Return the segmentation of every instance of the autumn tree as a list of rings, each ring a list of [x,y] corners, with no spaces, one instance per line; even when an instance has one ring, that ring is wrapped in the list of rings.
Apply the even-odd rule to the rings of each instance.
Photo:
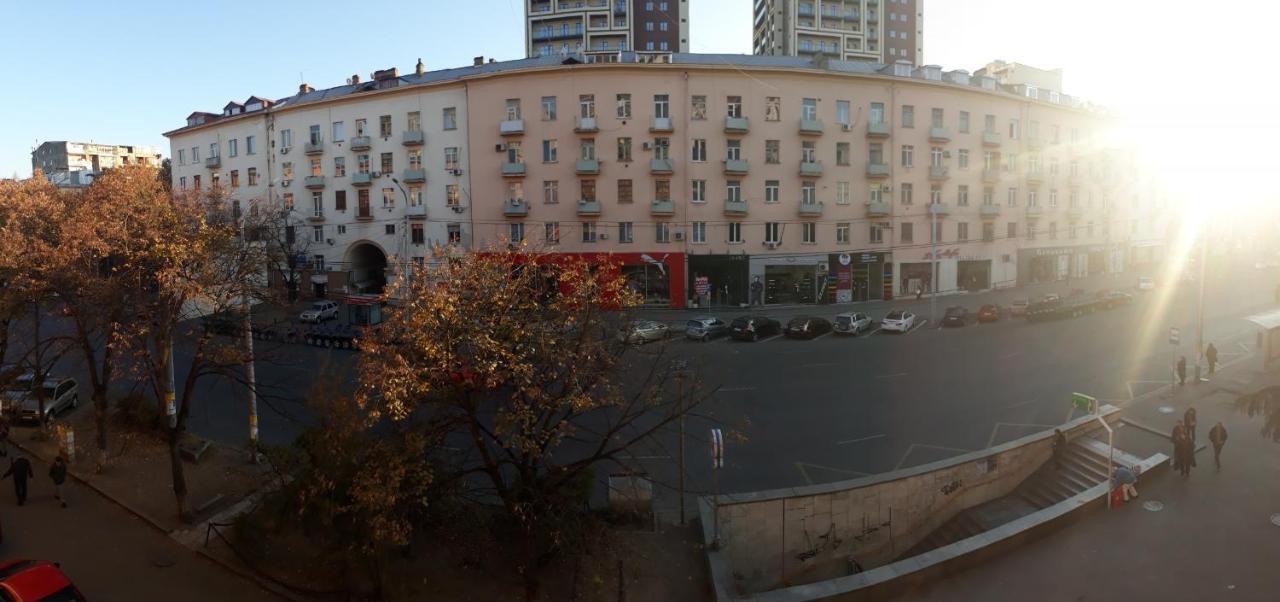
[[[295,302],[302,286],[302,279],[312,246],[311,237],[302,231],[305,224],[294,208],[277,202],[258,202],[253,204],[252,209],[245,217],[244,227],[248,243],[260,246],[259,255],[264,263],[263,268],[271,283],[283,289],[277,299],[263,299]]]
[[[515,248],[444,258],[414,273],[405,284],[404,304],[361,345],[359,400],[373,420],[425,423],[460,450],[445,457],[449,464],[434,478],[438,485],[464,480],[477,501],[495,506],[494,535],[511,541],[527,597],[536,598],[539,586],[538,569],[566,546],[583,519],[596,468],[613,464],[625,466],[637,446],[650,444],[684,413],[692,410],[702,399],[680,399],[666,385],[665,361],[628,369],[629,382],[622,382],[622,359],[628,348],[617,341],[615,317],[639,302],[616,266],[598,266],[572,258],[553,259]]]

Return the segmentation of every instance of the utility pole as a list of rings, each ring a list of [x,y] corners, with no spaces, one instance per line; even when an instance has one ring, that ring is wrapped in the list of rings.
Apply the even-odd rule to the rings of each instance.
[[[936,315],[936,308],[938,277],[938,271],[937,250],[936,246],[937,238],[937,209],[931,202],[929,209],[931,216],[930,249],[931,282],[930,299],[930,320],[934,328],[938,326]]]
[[[679,416],[679,428],[678,457],[679,471],[678,480],[680,525],[686,524],[685,494],[685,408],[683,383],[685,370],[687,366],[687,360],[673,360],[674,375],[677,383],[677,400]]]
[[[1208,231],[1200,237],[1199,275],[1198,273],[1199,284],[1197,312],[1196,355],[1195,378],[1197,383],[1201,382],[1202,366],[1204,355],[1204,321],[1205,299],[1205,282],[1207,253]]]
[[[249,444],[250,462],[256,464],[259,460],[258,448],[259,440],[258,413],[256,391],[256,375],[254,359],[254,349],[251,312],[251,301],[247,290],[241,290],[242,304],[242,334],[245,353],[245,376],[247,388],[247,399],[249,418]],[[240,229],[241,245],[250,245],[245,228],[245,221],[240,219]]]

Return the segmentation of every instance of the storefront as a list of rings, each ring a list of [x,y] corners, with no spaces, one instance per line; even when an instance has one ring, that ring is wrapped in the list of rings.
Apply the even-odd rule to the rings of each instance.
[[[899,296],[911,296],[921,292],[931,292],[933,285],[932,269],[933,265],[932,261],[922,263],[901,263],[900,267]]]
[[[957,262],[957,283],[960,288],[970,292],[974,292],[991,288],[992,260],[988,259],[980,260],[961,260]]]
[[[688,255],[689,277],[687,287],[692,301],[699,307],[722,306],[740,306],[749,303],[749,256],[741,255]]]
[[[1018,265],[1017,272],[1020,285],[1032,284],[1087,277],[1091,274],[1105,271],[1107,267],[1107,251],[1105,246],[1046,247],[1033,249],[1023,249],[1018,251]]]
[[[777,257],[773,256],[750,257],[750,275],[753,281],[758,276],[764,286],[764,304],[813,304],[825,299],[830,278],[829,267],[829,255],[825,254]]]
[[[892,287],[891,264],[887,253],[871,252],[851,253],[830,254],[829,261],[827,290],[824,296],[825,302],[859,302],[892,298]],[[888,284],[886,287],[886,276],[888,276]]]
[[[629,288],[640,296],[643,304],[647,306],[681,308],[685,307],[686,299],[685,255],[681,253],[560,253],[555,255],[563,257],[578,257],[589,261],[597,267],[617,269],[619,274],[625,278]]]

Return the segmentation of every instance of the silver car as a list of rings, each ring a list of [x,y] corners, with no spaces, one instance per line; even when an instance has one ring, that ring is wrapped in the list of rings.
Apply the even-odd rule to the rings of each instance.
[[[338,318],[339,307],[336,302],[328,300],[322,300],[318,301],[314,301],[311,306],[300,314],[299,319],[303,322],[319,323],[325,321]]]
[[[696,340],[705,342],[729,333],[729,325],[718,318],[712,317],[702,317],[689,320],[686,324],[685,336],[689,339]]]
[[[637,344],[666,339],[669,335],[669,329],[667,325],[659,322],[648,320],[638,320],[633,322],[619,333],[619,341],[626,343]]]
[[[834,331],[838,333],[857,335],[861,333],[870,331],[872,327],[872,320],[868,315],[858,312],[839,313],[835,318],[834,325]]]
[[[44,416],[46,420],[55,415],[78,406],[78,388],[75,380],[70,378],[47,377],[43,383],[44,403]],[[18,403],[12,407],[17,419],[22,422],[35,423],[41,422],[40,401],[35,394],[31,385],[33,378],[29,373],[20,377],[15,383],[15,388],[26,382],[26,392]]]

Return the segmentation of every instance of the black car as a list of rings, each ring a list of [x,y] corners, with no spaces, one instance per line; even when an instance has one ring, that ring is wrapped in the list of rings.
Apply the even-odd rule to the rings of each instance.
[[[781,333],[782,327],[780,321],[764,316],[743,316],[736,319],[731,323],[730,334],[734,339],[755,341],[762,337]]]
[[[946,309],[942,322],[942,326],[954,327],[965,326],[969,321],[969,313],[967,309],[957,306],[953,306]]]
[[[832,329],[832,324],[824,318],[812,316],[802,316],[791,319],[785,330],[786,337],[795,338],[811,339],[831,331]]]

